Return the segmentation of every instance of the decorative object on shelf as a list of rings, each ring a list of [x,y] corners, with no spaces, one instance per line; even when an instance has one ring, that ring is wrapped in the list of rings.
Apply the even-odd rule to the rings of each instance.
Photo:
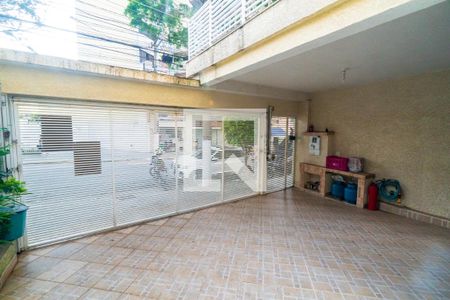
[[[397,202],[397,204],[401,204],[401,195],[402,197],[400,183],[398,180],[392,179],[384,179],[376,181],[376,183],[378,187],[378,191],[381,198],[390,203]]]
[[[344,189],[344,198],[346,202],[354,205],[356,204],[357,196],[357,184],[355,183],[349,182],[345,188]]]
[[[362,172],[363,170],[364,164],[364,160],[363,158],[353,157],[349,157],[348,166],[349,171],[352,172]]]
[[[309,147],[309,153],[312,155],[319,156],[320,154],[320,136],[310,136]]]
[[[348,171],[348,163],[349,159],[344,157],[336,156],[327,156],[326,159],[326,167],[330,169],[332,169],[344,171]]]
[[[314,132],[314,124],[313,126],[312,124],[308,126],[308,132]]]

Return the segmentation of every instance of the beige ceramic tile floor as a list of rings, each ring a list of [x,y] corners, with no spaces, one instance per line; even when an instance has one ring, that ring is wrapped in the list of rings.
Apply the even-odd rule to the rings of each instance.
[[[23,253],[13,274],[0,292],[0,299],[273,299],[360,299],[369,298],[406,299],[450,299],[450,230],[384,213],[361,210],[328,200],[316,198],[295,190],[289,190],[218,206],[192,213]]]

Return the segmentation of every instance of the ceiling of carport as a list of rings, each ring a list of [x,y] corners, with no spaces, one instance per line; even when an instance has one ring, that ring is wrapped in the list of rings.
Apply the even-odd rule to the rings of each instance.
[[[450,69],[450,0],[440,4],[337,41],[315,49],[234,77],[230,80],[259,85],[305,92],[313,92],[363,84],[437,70]],[[343,74],[345,69],[345,81]]]

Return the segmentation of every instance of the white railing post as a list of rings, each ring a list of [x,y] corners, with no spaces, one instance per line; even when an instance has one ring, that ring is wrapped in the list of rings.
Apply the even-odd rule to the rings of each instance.
[[[241,25],[244,25],[246,20],[246,4],[247,0],[241,0]]]
[[[193,56],[193,52],[192,54],[193,49],[193,45],[192,30],[191,21],[190,19],[188,26],[188,57],[190,60]],[[145,68],[145,63],[144,65],[144,70]]]
[[[209,0],[207,1],[208,9],[208,44],[210,47],[212,44],[212,4],[212,0]]]
[[[239,27],[244,25],[247,21],[260,13],[280,0],[207,0],[204,4],[191,18],[189,25],[189,57],[192,58],[213,45],[217,41]]]

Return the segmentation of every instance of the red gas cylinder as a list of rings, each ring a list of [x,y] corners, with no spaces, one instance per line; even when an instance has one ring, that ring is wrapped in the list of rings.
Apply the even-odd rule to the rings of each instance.
[[[367,209],[372,210],[378,210],[378,188],[376,184],[375,183],[371,183],[368,189],[368,204]]]

